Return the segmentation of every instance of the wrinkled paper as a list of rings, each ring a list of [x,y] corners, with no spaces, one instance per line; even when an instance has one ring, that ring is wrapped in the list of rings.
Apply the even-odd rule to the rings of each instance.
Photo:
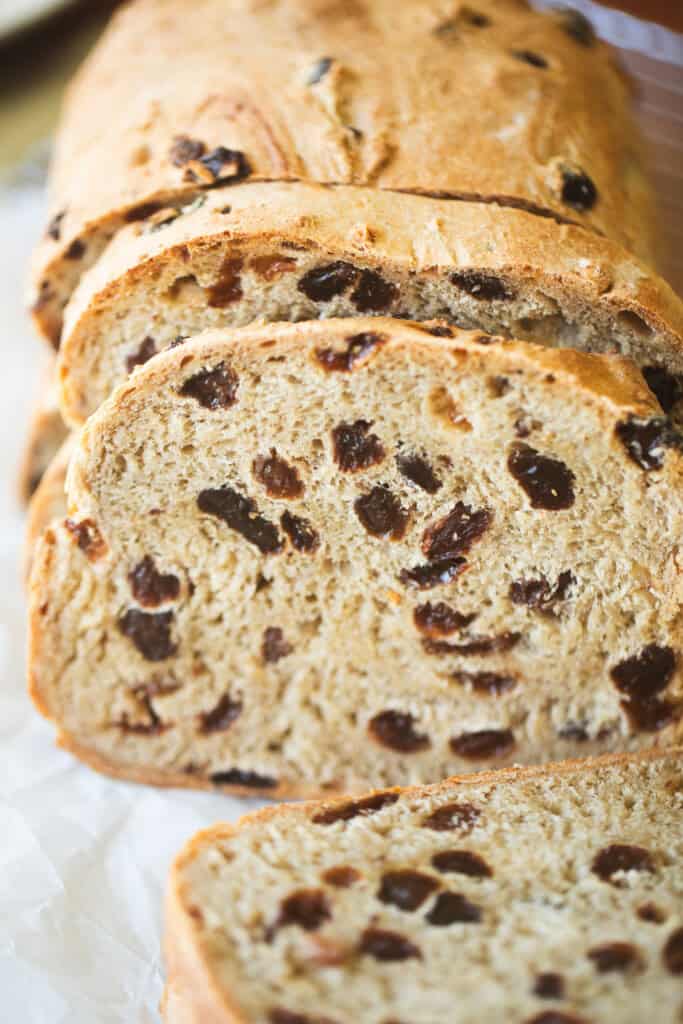
[[[0,354],[0,581],[0,752],[0,1020],[20,1024],[159,1024],[158,1006],[163,986],[161,951],[163,889],[171,859],[191,834],[219,820],[233,820],[257,804],[198,792],[159,790],[121,783],[97,775],[54,746],[54,730],[34,712],[27,697],[24,683],[25,607],[21,580],[23,517],[17,500],[16,473],[31,402],[36,385],[41,351],[23,312],[23,295],[30,250],[44,223],[45,213],[41,189],[31,174],[17,176],[13,186],[0,191]],[[575,0],[575,5],[590,14],[611,40],[633,50],[637,21],[603,11],[598,17],[588,0]],[[664,59],[683,62],[680,36],[640,26],[640,39],[651,56],[665,47]]]

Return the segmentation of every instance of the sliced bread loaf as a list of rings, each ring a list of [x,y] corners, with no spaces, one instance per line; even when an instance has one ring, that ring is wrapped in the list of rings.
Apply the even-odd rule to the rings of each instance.
[[[36,554],[31,587],[31,678],[34,697],[59,728],[64,743],[104,770],[145,781],[290,795],[437,780],[455,771],[670,742],[680,735],[683,708],[680,543],[683,526],[683,445],[629,362],[382,318],[360,318],[207,333],[154,358],[108,399],[80,433],[68,477],[68,520],[49,528]]]
[[[683,756],[680,751],[662,757],[606,758],[539,769],[506,771],[453,779],[434,787],[376,792],[358,800],[270,809],[245,817],[235,826],[219,825],[195,836],[176,861],[168,890],[166,941],[168,984],[164,1009],[166,1024],[566,1024],[679,1024],[683,1002],[683,845],[680,825],[683,808]]]
[[[267,183],[216,189],[186,208],[170,207],[157,218],[122,229],[91,271],[85,275],[67,310],[59,361],[64,412],[74,424],[85,419],[126,375],[156,352],[207,328],[244,325],[259,320],[305,320],[319,317],[391,314],[421,320],[438,317],[461,326],[593,351],[619,351],[632,357],[641,366],[665,409],[683,417],[683,304],[666,284],[620,246],[582,228],[564,225],[518,210],[344,186],[332,188],[298,183]]]

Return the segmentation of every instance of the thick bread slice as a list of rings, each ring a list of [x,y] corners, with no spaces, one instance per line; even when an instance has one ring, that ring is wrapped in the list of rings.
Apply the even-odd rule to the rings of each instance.
[[[632,364],[620,358],[593,356],[462,332],[363,317],[208,333],[154,358],[108,399],[81,431],[68,476],[69,520],[48,530],[36,554],[31,587],[31,687],[40,708],[58,724],[64,743],[104,770],[145,781],[294,795],[427,781],[469,769],[670,742],[680,735],[683,708],[680,543],[683,528],[683,441],[667,424]]]
[[[219,825],[196,836],[176,860],[168,888],[166,934],[168,977],[165,1024],[483,1024],[677,1024],[681,1018],[683,962],[683,845],[680,825],[683,808],[683,756],[679,749],[668,756],[614,757],[451,779],[439,786],[379,792],[359,800],[268,809],[245,817],[236,826]]]
[[[523,0],[479,0],[472,5],[453,0],[245,0],[197,0],[188,19],[186,0],[138,0],[122,9],[74,82],[67,99],[52,174],[51,220],[35,265],[35,313],[41,328],[57,342],[62,309],[79,277],[120,225],[170,203],[186,202],[208,186],[245,180],[305,180],[483,199],[586,225],[651,261],[655,250],[651,199],[630,108],[632,91],[610,48],[597,41],[586,19],[572,11],[547,15],[532,11]]]
[[[666,284],[620,246],[581,228],[559,224],[519,210],[343,186],[334,188],[298,183],[265,183],[216,189],[183,211],[169,208],[164,221],[133,225],[121,230],[93,269],[85,275],[67,310],[60,359],[63,408],[72,423],[86,419],[131,369],[178,339],[212,327],[244,325],[259,320],[297,320],[365,313],[401,315],[420,320],[441,317],[455,323],[562,346],[627,353],[643,367],[667,411],[683,399],[683,304]]]
[[[39,394],[32,413],[19,474],[19,488],[22,501],[27,504],[37,490],[45,472],[68,434],[68,430],[59,408],[58,391],[55,375],[54,357],[50,356],[41,376]]]

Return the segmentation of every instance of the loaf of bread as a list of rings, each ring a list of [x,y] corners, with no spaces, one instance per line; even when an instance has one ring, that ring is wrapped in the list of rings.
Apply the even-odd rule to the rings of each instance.
[[[680,542],[683,529],[683,440],[668,424],[633,364],[618,357],[589,355],[384,317],[259,326],[207,333],[156,356],[105,402],[80,432],[68,477],[68,519],[48,529],[36,553],[31,585],[31,686],[38,705],[57,724],[63,743],[101,770],[143,781],[278,795],[313,794],[441,779],[456,771],[671,743],[680,738],[683,707]]]
[[[50,357],[49,361],[42,369],[38,396],[31,416],[20,469],[19,484],[20,494],[23,502],[27,504],[38,488],[44,474],[69,432],[59,409],[58,390],[55,379],[54,357]]]
[[[618,244],[589,231],[515,209],[346,186],[330,187],[300,183],[256,183],[216,189],[186,207],[170,207],[157,218],[122,229],[82,282],[67,310],[59,361],[63,408],[72,423],[82,422],[133,368],[180,339],[213,327],[245,325],[256,320],[291,321],[364,314],[386,314],[420,320],[438,317],[461,326],[593,351],[619,351],[632,357],[643,369],[666,411],[683,418],[683,304],[666,284]]]
[[[654,260],[652,204],[630,110],[631,87],[610,49],[596,39],[586,18],[575,12],[537,13],[522,0],[401,0],[195,0],[190,18],[185,0],[136,0],[122,9],[71,87],[63,117],[51,180],[51,212],[44,243],[36,258],[34,309],[38,325],[57,344],[63,307],[84,269],[94,263],[109,238],[124,224],[189,201],[214,185],[289,180],[355,185],[399,192],[416,192],[528,210],[559,223],[577,223],[650,261]]]
[[[380,791],[356,800],[283,806],[246,816],[236,826],[218,825],[196,836],[176,860],[168,889],[166,935],[168,982],[163,1008],[166,1024],[560,1024],[679,1024],[683,970],[683,850],[680,825],[683,808],[683,755],[679,749],[668,756],[620,757],[454,778],[438,786]]]

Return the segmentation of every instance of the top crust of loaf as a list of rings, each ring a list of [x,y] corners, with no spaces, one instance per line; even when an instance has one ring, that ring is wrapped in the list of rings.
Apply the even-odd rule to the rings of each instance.
[[[416,824],[440,807],[454,804],[471,806],[502,790],[506,795],[508,809],[519,809],[513,826],[525,830],[527,841],[550,845],[549,837],[538,831],[538,812],[551,815],[566,793],[583,793],[597,827],[593,837],[596,850],[616,837],[602,833],[602,825],[611,819],[604,808],[650,798],[653,803],[665,793],[675,801],[683,775],[683,751],[677,747],[664,752],[647,752],[635,755],[614,755],[527,768],[517,768],[454,777],[434,786],[399,788],[369,794],[356,804],[384,808],[392,823],[382,825],[368,848],[361,817],[356,819],[359,867],[369,848],[375,860],[384,865],[382,842],[389,828],[409,828],[409,813],[416,812]],[[261,836],[268,847],[311,832],[311,842],[295,871],[314,866],[316,821],[331,820],[338,810],[347,810],[349,802],[345,799],[270,807],[244,816],[235,824],[218,824],[193,836],[175,860],[168,880],[166,903],[165,953],[169,981],[162,1010],[168,1024],[248,1024],[255,1019],[240,1003],[239,992],[228,987],[220,976],[219,964],[226,954],[226,941],[211,941],[204,910],[196,905],[196,884],[207,854],[230,861],[229,844],[249,840],[250,835]],[[566,1011],[525,1017],[525,1021],[547,1024],[584,1024],[584,1015],[573,1016],[566,1002],[536,1005],[535,1009]],[[655,817],[647,819],[647,835],[638,836],[661,854],[663,839]],[[211,909],[210,920],[219,915],[226,926],[224,934],[230,943],[230,907]],[[676,926],[678,906],[672,906],[674,914],[662,937],[683,934]],[[523,943],[521,949],[510,949],[510,955],[521,963],[525,956]],[[269,888],[262,892],[266,913],[273,908],[268,904]],[[528,806],[533,812],[529,826],[525,824],[524,811]],[[610,986],[602,987],[601,997],[609,1001]],[[618,974],[609,977],[612,984],[624,984]],[[486,983],[486,965],[481,963],[481,983]],[[345,830],[348,813],[335,828]],[[316,972],[314,959],[303,970]],[[323,1021],[330,1007],[319,1006]],[[374,817],[371,813],[366,822],[372,831]],[[675,812],[669,804],[667,824]],[[562,836],[571,846],[571,831]],[[668,848],[667,857],[675,857],[677,852]],[[467,845],[467,841],[455,839],[455,845]],[[444,979],[444,984],[455,983],[452,976]],[[406,914],[406,928],[410,928],[410,916]],[[404,823],[399,827],[398,820],[405,813]],[[600,1023],[613,1018],[599,1016]],[[581,850],[589,857],[596,852]],[[520,861],[525,847],[520,845]]]
[[[654,250],[651,201],[629,108],[630,87],[609,49],[565,14],[541,15],[519,0],[445,6],[440,0],[372,0],[257,3],[252,0],[199,0],[189,20],[182,0],[138,0],[121,11],[69,89],[52,175],[50,226],[35,262],[36,316],[44,331],[58,337],[61,309],[81,273],[120,224],[154,206],[189,200],[205,187],[242,180],[296,180],[337,183],[475,199],[528,209],[563,222],[576,222],[610,238],[651,262]],[[108,131],[100,133],[102,111],[107,110]]]

